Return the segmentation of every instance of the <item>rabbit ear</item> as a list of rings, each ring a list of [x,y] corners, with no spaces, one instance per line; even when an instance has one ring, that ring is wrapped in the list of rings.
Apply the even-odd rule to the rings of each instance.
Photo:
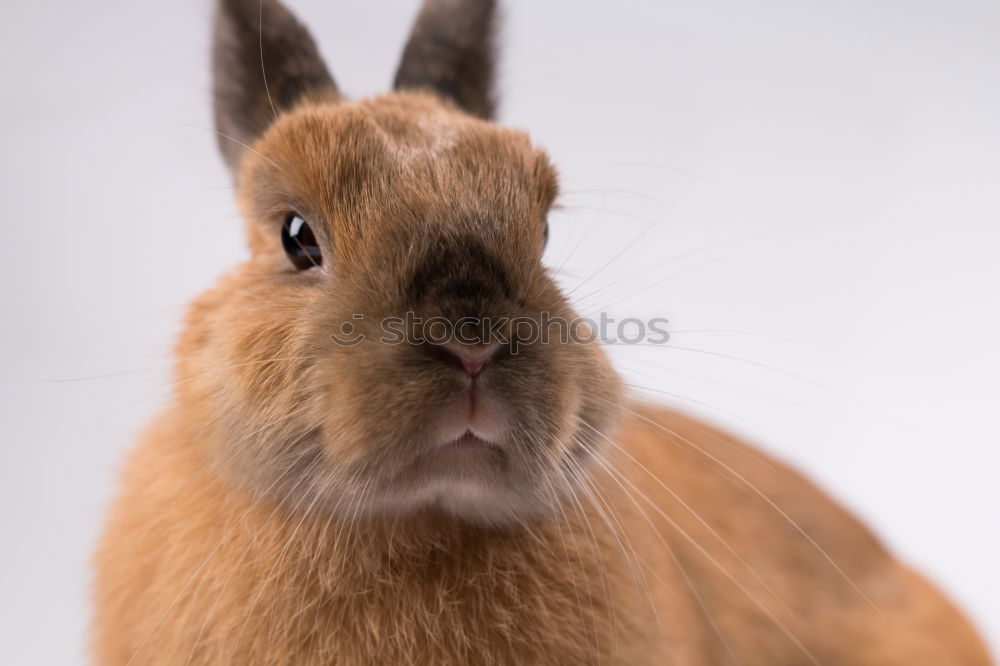
[[[303,25],[277,0],[218,0],[213,41],[213,89],[215,122],[221,152],[229,168],[235,172],[244,151],[260,136],[282,111],[288,110],[305,97],[322,98],[337,98],[335,82],[320,57],[316,45]]]
[[[468,113],[486,119],[492,118],[495,108],[493,94],[495,53],[494,46],[495,0],[425,0],[404,50],[394,83],[394,89],[427,88],[449,98]]]

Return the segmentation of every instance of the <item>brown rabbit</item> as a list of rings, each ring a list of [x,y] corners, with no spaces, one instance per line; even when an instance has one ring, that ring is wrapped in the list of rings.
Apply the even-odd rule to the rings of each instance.
[[[979,665],[991,662],[971,626],[936,590],[890,555],[866,529],[802,477],[726,435],[680,414],[625,401],[619,380],[584,324],[570,323],[550,339],[525,334],[524,322],[574,321],[574,314],[541,262],[548,210],[557,194],[556,172],[524,134],[492,125],[492,0],[427,0],[417,20],[389,95],[358,102],[342,100],[308,33],[276,0],[223,0],[218,7],[214,46],[216,119],[222,153],[235,176],[253,256],[192,305],[177,351],[175,396],[132,454],[96,556],[94,647],[98,664],[670,664]],[[431,322],[452,326],[447,341],[434,338]]]

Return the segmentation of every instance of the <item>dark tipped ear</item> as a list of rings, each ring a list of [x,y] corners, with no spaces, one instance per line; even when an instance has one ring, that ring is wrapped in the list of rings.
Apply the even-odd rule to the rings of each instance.
[[[231,170],[236,171],[242,154],[282,111],[287,110],[307,96],[317,98],[337,96],[335,83],[321,59],[309,33],[287,9],[276,0],[218,0],[216,13],[213,44],[213,89],[215,122],[222,154]]]
[[[425,0],[404,50],[394,83],[396,89],[424,88],[432,90],[450,99],[470,114],[487,119],[493,118],[495,107],[493,95],[495,50],[494,39],[496,4],[495,0]]]

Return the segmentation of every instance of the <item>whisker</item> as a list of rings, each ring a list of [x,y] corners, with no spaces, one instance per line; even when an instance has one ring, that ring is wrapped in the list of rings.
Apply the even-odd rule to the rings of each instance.
[[[619,477],[642,499],[659,515],[679,533],[750,600],[756,606],[770,618],[775,624],[814,665],[820,666],[820,662],[790,628],[768,608],[761,602],[730,572],[671,517],[639,489],[624,475],[610,467],[604,466],[612,477]],[[627,492],[623,486],[623,491]]]
[[[701,354],[754,366],[806,383],[854,404],[861,404],[858,400],[849,395],[813,379],[766,363],[722,352],[676,345],[672,343],[663,345],[638,342],[634,346],[651,347],[660,347]]]
[[[600,287],[581,297],[584,299],[602,291],[626,283],[651,271],[671,265],[679,261],[724,249],[728,249],[743,244],[767,238],[765,234],[753,234],[731,240],[720,242],[700,247],[674,255]],[[635,293],[657,286],[678,275],[674,274],[645,287]]]
[[[694,584],[679,558],[645,511],[632,494],[619,483],[619,486],[640,513],[670,557],[684,579],[687,586],[695,598],[710,625],[730,657],[733,661],[739,663],[735,653],[729,642],[725,637],[698,589]],[[654,572],[654,574],[665,587],[671,587]],[[613,467],[611,461],[605,462]]]
[[[623,386],[643,391],[654,392],[710,409],[744,423],[749,426],[762,432],[766,432],[762,427],[747,419],[733,412],[706,402],[685,396],[678,393],[623,381]],[[735,451],[752,458],[756,461],[770,470],[774,470],[774,465],[762,455],[755,452],[749,447],[740,446],[700,426],[696,426],[699,431]],[[639,374],[645,374],[638,371],[630,371]]]
[[[627,245],[606,262],[587,278],[565,294],[565,298],[570,298],[574,292],[599,274],[628,251],[634,247],[660,223],[666,216],[691,190],[698,181],[696,179],[683,190],[667,209],[639,234]]]
[[[570,252],[559,265],[556,271],[562,271],[566,265],[592,231],[594,226],[604,209],[607,198],[607,192],[602,197],[601,206],[593,216],[589,224],[584,233]]]
[[[259,0],[259,16],[258,35],[259,39],[258,41],[261,69],[262,77],[266,95],[275,120],[277,120],[278,115],[269,90],[265,66],[262,40],[263,38],[263,0]]]
[[[203,126],[196,123],[182,123],[177,126],[184,127],[192,127],[213,133],[242,147],[258,156],[269,163],[284,174],[285,170],[277,163],[261,153],[249,145],[231,136],[216,129]]]
[[[791,615],[791,610],[784,601],[725,539],[714,527],[710,524],[685,500],[643,464],[633,456],[622,446],[588,424],[582,424],[589,428],[597,435],[603,439],[624,455],[642,471],[646,474],[664,490],[690,514],[703,527],[743,566],[768,594],[772,597]]]
[[[200,372],[181,380],[167,382],[169,385],[168,389],[148,394],[141,397],[100,420],[98,424],[104,424],[132,408],[150,399],[167,397],[179,387],[204,376],[215,373],[242,367],[300,360],[315,360],[313,356],[293,356],[243,362],[216,367],[209,370]]]
[[[227,185],[223,186],[215,186],[180,192],[161,198],[154,203],[140,209],[128,215],[123,219],[113,224],[111,228],[116,229],[130,223],[137,218],[143,215],[182,198],[201,193],[234,189],[234,185]]]
[[[711,460],[736,478],[741,483],[768,504],[778,515],[798,532],[871,607],[882,616],[882,611],[860,588],[822,547],[793,519],[766,494],[744,476],[727,464],[698,445],[679,434],[648,418],[625,405],[624,409],[638,419],[666,433],[675,441],[683,442]]]
[[[665,584],[656,572],[638,554],[610,502],[591,480],[581,471],[580,479],[587,495],[592,497],[595,508],[599,513],[621,549],[637,590],[639,590],[633,563],[639,564],[646,569],[651,571],[656,578]],[[663,635],[664,627],[648,581],[645,576],[644,569],[640,567],[639,572],[645,587],[644,592],[661,636]],[[631,559],[621,544],[622,538],[632,554]],[[617,525],[617,529],[611,525],[611,519]],[[578,466],[577,462],[572,462]]]

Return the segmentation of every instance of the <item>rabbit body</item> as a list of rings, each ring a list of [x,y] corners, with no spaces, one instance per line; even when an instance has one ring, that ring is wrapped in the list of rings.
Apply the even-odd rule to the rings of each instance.
[[[622,448],[593,473],[591,487],[552,518],[524,529],[487,529],[443,522],[431,516],[406,521],[347,519],[297,511],[238,490],[217,475],[202,454],[198,434],[181,414],[165,414],[148,432],[126,467],[123,493],[111,515],[98,556],[97,652],[99,664],[606,664],[820,664],[833,665],[991,664],[975,633],[957,611],[923,579],[894,560],[863,527],[798,474],[720,432],[674,412],[640,406],[615,437]],[[790,522],[799,523],[843,572],[843,576]],[[786,520],[753,487],[788,512]]]

